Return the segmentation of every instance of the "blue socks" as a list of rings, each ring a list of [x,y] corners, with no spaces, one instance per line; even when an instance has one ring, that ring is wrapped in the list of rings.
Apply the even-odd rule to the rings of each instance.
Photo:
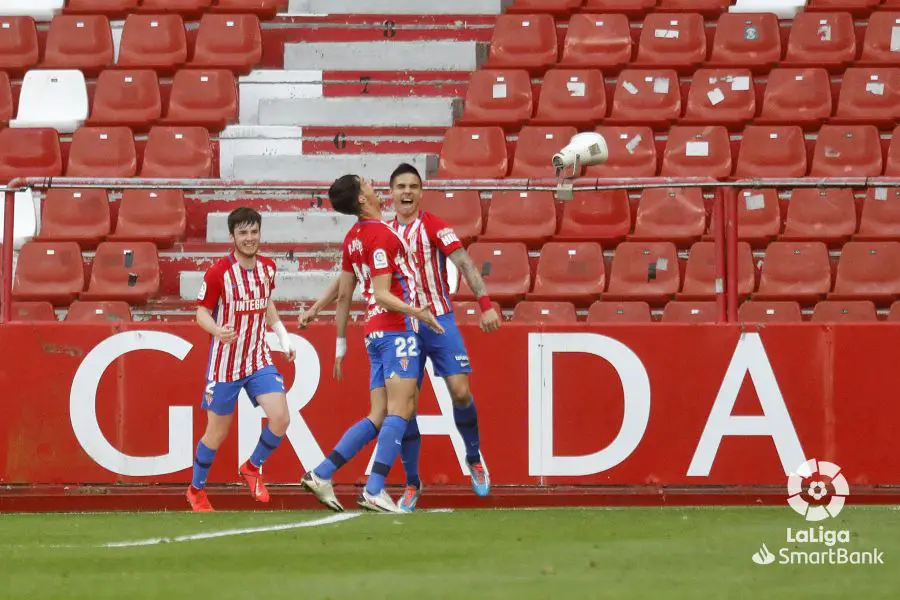
[[[267,425],[263,430],[260,436],[259,441],[250,458],[250,463],[255,467],[260,468],[269,456],[278,446],[284,438],[276,436]]]
[[[419,457],[421,442],[421,437],[415,414],[409,422],[402,439],[401,451],[401,458],[407,477],[407,485],[411,485],[418,488],[422,486],[419,475]]]
[[[407,420],[397,415],[388,415],[385,419],[378,438],[374,463],[366,487],[366,492],[372,495],[379,495],[385,487],[385,480],[400,451],[403,436],[408,426]]]
[[[454,420],[458,430],[464,441],[466,452],[466,459],[469,464],[474,464],[481,461],[480,450],[480,442],[476,408],[473,398],[469,405],[464,408],[454,405]]]
[[[216,454],[216,450],[210,449],[200,441],[197,447],[193,468],[192,486],[199,490],[204,488],[206,484],[209,471],[211,467]]]
[[[323,479],[331,479],[336,471],[352,458],[373,439],[378,435],[378,430],[368,418],[364,418],[349,428],[334,449],[322,463],[314,469],[315,475]]]

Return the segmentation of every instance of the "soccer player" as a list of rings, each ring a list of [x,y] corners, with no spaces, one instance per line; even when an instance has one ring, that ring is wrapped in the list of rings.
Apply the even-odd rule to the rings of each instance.
[[[422,302],[413,259],[401,236],[382,220],[382,202],[369,183],[354,175],[345,175],[334,182],[329,190],[329,198],[336,212],[358,216],[359,220],[346,236],[343,247],[342,270],[338,287],[338,334],[336,354],[340,362],[346,352],[346,323],[353,291],[359,281],[367,306],[364,333],[371,366],[370,387],[372,406],[369,416],[351,427],[324,461],[301,479],[302,485],[315,494],[323,504],[336,511],[344,510],[333,491],[331,481],[333,473],[378,435],[374,464],[366,486],[356,502],[362,508],[378,512],[402,512],[384,489],[385,479],[401,450],[401,441],[413,415],[420,369],[421,345],[417,320],[422,321],[439,336],[444,330],[429,309]],[[336,363],[335,376],[341,378],[340,365]]]
[[[424,377],[425,358],[431,358],[437,376],[444,378],[454,404],[454,421],[464,441],[473,490],[479,496],[489,495],[490,481],[481,458],[477,413],[469,382],[470,365],[466,348],[453,314],[447,277],[446,262],[448,258],[458,269],[476,296],[482,312],[481,327],[486,333],[500,328],[500,316],[493,307],[481,275],[451,227],[442,218],[421,209],[422,181],[416,167],[403,163],[391,174],[390,185],[397,216],[391,224],[401,235],[415,255],[420,280],[429,305],[446,332],[440,337],[425,329],[420,333],[424,356],[420,365],[419,388]],[[413,511],[423,488],[418,472],[420,437],[417,423],[414,417],[410,422],[403,440],[402,460],[407,473],[407,486],[398,506],[405,511]],[[299,318],[303,327],[336,298],[338,282],[334,282],[318,301]],[[338,314],[338,327],[347,316]],[[340,369],[342,357],[337,356],[336,370]]]
[[[281,442],[291,422],[282,377],[273,364],[265,339],[267,323],[277,335],[281,349],[292,362],[296,354],[272,300],[276,268],[274,261],[259,254],[261,215],[251,208],[241,207],[229,213],[228,226],[234,248],[229,255],[221,259],[207,271],[199,294],[196,319],[201,328],[212,336],[207,372],[207,382],[201,407],[207,411],[208,420],[206,430],[197,447],[193,468],[192,482],[187,491],[187,498],[194,512],[213,512],[205,487],[208,474],[218,449],[227,436],[240,391],[245,389],[252,403],[263,408],[268,421],[250,458],[240,466],[239,473],[249,487],[252,497],[261,502],[269,502],[270,496],[263,481],[262,468],[265,461]]]

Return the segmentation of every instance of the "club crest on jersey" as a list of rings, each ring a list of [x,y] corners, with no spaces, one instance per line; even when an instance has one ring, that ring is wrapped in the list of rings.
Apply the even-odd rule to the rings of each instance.
[[[373,263],[375,269],[384,269],[388,267],[388,259],[386,251],[382,249],[377,249],[373,254]]]

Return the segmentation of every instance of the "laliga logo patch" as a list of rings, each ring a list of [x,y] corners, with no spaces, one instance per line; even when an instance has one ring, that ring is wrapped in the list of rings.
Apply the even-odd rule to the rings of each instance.
[[[383,269],[388,267],[388,261],[386,252],[382,249],[377,249],[373,254],[373,264],[376,269]]]
[[[812,459],[802,464],[788,479],[788,503],[793,510],[805,517],[807,521],[818,521],[837,516],[843,508],[846,498],[849,494],[849,486],[839,467],[833,463]],[[833,490],[829,491],[829,482]]]

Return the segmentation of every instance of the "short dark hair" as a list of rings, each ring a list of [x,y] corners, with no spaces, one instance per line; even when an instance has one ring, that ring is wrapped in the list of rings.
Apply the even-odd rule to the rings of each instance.
[[[344,214],[358,216],[361,209],[359,201],[359,197],[361,194],[361,183],[359,177],[353,174],[347,174],[335,180],[329,189],[328,193],[329,199],[335,211]]]
[[[248,226],[257,225],[261,227],[261,216],[259,212],[249,207],[244,207],[235,208],[228,216],[228,223],[229,233],[233,235],[236,228],[240,226]]]
[[[422,183],[422,179],[420,174],[418,170],[412,165],[407,163],[402,163],[392,172],[390,179],[390,186],[392,187],[396,178],[402,175],[407,174],[412,174],[416,176],[419,180],[420,184]]]

